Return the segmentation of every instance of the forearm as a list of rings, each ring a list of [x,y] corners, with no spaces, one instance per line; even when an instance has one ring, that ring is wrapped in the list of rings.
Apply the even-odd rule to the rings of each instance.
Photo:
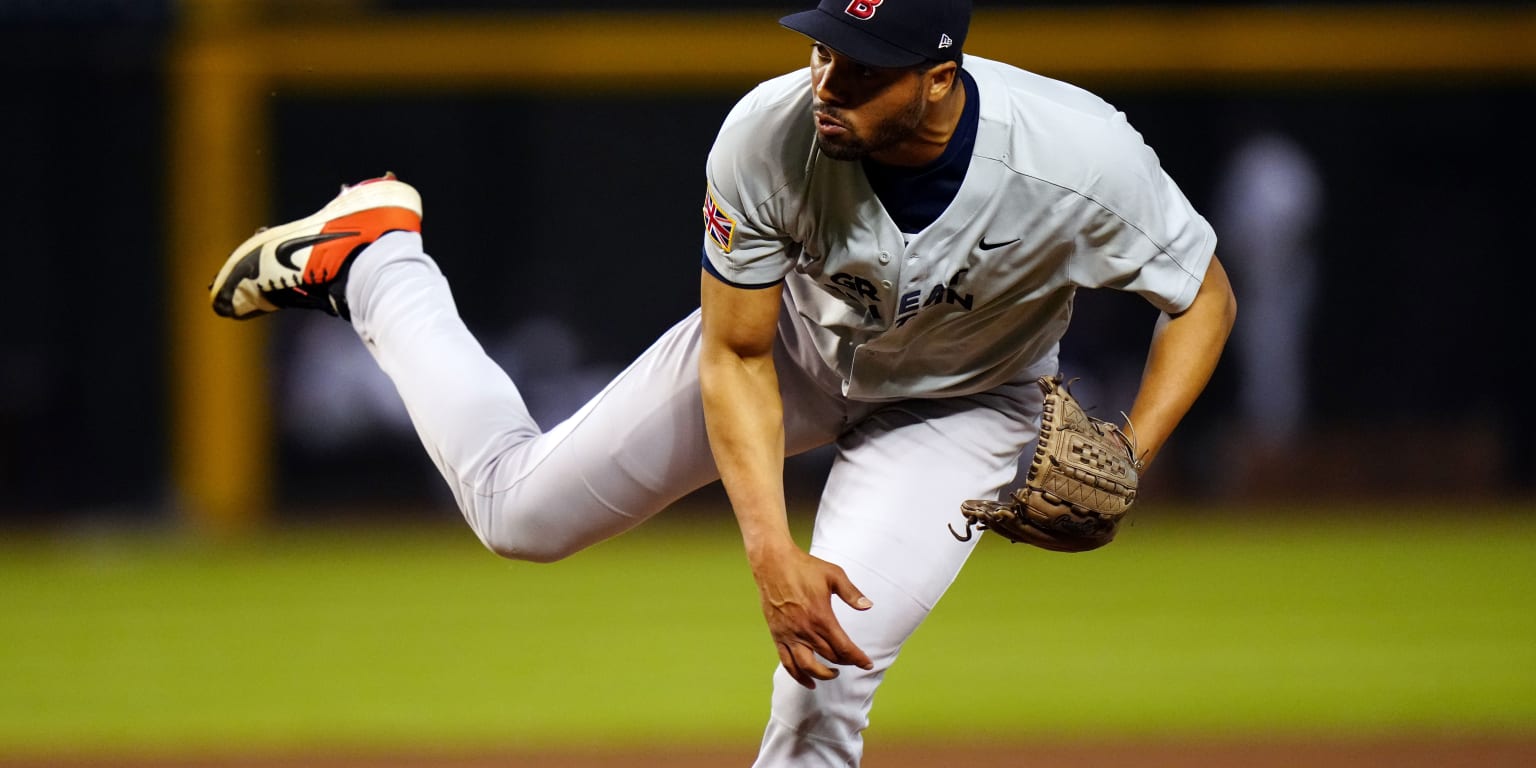
[[[1176,316],[1162,315],[1155,330],[1141,384],[1129,415],[1127,433],[1135,437],[1139,458],[1146,464],[1150,464],[1207,384],[1216,367],[1235,319],[1236,303],[1224,270],[1214,256],[1199,293],[1189,308]]]
[[[793,543],[787,523],[783,486],[784,444],[781,397],[771,354],[743,356],[729,349],[707,345],[701,353],[700,376],[702,399],[709,440],[719,473],[736,515],[749,556]]]

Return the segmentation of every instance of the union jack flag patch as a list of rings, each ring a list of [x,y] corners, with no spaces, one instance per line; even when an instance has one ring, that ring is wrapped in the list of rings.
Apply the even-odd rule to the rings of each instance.
[[[734,230],[736,223],[733,218],[718,205],[711,191],[707,189],[703,209],[703,214],[708,237],[713,240],[723,253],[729,253],[732,248]]]

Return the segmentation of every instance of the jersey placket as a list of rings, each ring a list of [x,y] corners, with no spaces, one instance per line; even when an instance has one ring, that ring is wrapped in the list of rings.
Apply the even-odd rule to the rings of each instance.
[[[881,342],[896,329],[902,306],[902,299],[916,292],[920,299],[921,289],[913,288],[923,280],[919,255],[911,246],[923,239],[920,235],[908,242],[906,237],[887,216],[886,230],[880,238],[879,249],[870,261],[871,275],[876,278],[880,299],[879,307],[883,330],[872,337],[854,346],[850,360],[848,376],[843,382],[843,395],[855,397],[872,392],[876,388],[868,385],[877,383],[891,368],[890,356],[898,350],[888,349]]]

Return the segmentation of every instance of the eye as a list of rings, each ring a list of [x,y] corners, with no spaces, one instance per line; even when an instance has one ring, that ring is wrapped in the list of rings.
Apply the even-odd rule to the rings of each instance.
[[[831,50],[823,44],[817,43],[812,44],[813,55],[819,60],[825,61],[831,58]]]

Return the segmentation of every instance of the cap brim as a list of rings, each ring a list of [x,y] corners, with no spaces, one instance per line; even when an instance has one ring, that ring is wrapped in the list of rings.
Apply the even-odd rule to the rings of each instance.
[[[927,57],[884,41],[857,27],[819,9],[814,9],[789,15],[780,19],[780,24],[829,47],[835,51],[868,66],[887,68],[912,66],[922,63]]]

